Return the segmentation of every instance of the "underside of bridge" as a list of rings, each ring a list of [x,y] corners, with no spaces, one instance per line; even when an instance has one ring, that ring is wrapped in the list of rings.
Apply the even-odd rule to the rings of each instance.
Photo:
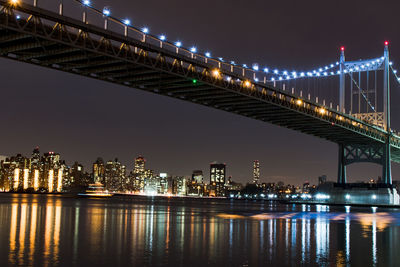
[[[164,49],[160,47],[66,17],[58,14],[25,4],[10,8],[6,1],[0,0],[0,55],[6,58],[109,82],[120,85],[184,100],[267,122],[328,140],[337,143],[347,151],[351,151],[350,147],[357,147],[367,161],[380,163],[382,157],[378,158],[386,143],[390,141],[391,161],[400,162],[400,138],[393,135],[389,136],[382,128],[292,94],[258,83],[249,83],[240,75],[222,70],[214,74],[214,66]],[[14,9],[27,15],[17,19]],[[350,164],[351,159],[345,157],[346,164]],[[229,80],[225,80],[226,75],[231,76]]]

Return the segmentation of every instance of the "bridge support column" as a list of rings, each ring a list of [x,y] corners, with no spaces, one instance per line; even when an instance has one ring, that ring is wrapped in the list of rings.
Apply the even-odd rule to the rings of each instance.
[[[385,184],[392,184],[391,167],[391,157],[390,144],[388,140],[387,142],[384,146],[382,168],[382,179]]]
[[[347,182],[346,179],[346,166],[345,157],[346,159],[345,151],[345,147],[343,144],[339,144],[338,159],[338,181],[336,181],[340,184],[344,184]]]

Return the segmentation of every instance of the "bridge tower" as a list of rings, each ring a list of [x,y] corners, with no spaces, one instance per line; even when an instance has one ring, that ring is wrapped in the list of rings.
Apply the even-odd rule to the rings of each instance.
[[[390,69],[388,42],[385,42],[383,61],[380,67],[375,70],[383,70],[383,128],[386,132],[386,141],[384,145],[352,144],[345,143],[339,144],[338,159],[338,178],[337,182],[344,185],[347,181],[346,172],[346,166],[353,163],[368,162],[382,165],[382,182],[390,186],[392,184],[391,167],[391,159],[390,140],[391,136],[390,117],[390,88],[389,73]],[[341,112],[345,113],[345,83],[346,73],[348,73],[348,64],[358,69],[356,62],[347,63],[345,60],[344,47],[341,47],[340,61],[339,65],[340,69],[339,102],[339,107]],[[360,95],[362,92],[360,83],[358,86]],[[362,118],[361,114],[353,114],[358,118]],[[351,73],[351,83],[355,82]],[[376,97],[376,87],[375,89],[375,99]]]

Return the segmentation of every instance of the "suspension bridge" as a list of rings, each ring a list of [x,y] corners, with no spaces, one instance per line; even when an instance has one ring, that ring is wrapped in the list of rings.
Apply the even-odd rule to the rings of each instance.
[[[84,76],[192,102],[281,126],[331,141],[338,144],[338,184],[346,184],[346,166],[353,163],[368,162],[382,165],[382,180],[389,188],[392,184],[391,162],[400,162],[400,137],[390,126],[390,81],[400,81],[389,57],[388,41],[384,43],[382,55],[366,60],[346,61],[344,46],[340,51],[339,61],[311,70],[290,72],[256,64],[248,65],[213,57],[209,51],[200,52],[196,47],[185,48],[181,41],[170,42],[165,35],[152,35],[147,28],[133,27],[129,19],[119,19],[112,16],[109,8],[97,8],[89,1],[60,1],[56,10],[47,9],[39,5],[39,0],[28,1],[16,0],[0,0],[0,55],[5,58]],[[81,11],[79,19],[65,12],[65,4],[75,5]],[[321,92],[328,88],[332,93],[329,102]]]

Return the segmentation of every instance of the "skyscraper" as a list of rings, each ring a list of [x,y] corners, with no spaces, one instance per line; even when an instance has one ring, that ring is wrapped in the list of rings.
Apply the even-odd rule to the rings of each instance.
[[[114,162],[110,160],[106,163],[105,170],[105,187],[107,190],[114,191],[121,191],[125,189],[126,179],[126,167],[119,162],[116,158]]]
[[[254,184],[258,184],[260,176],[260,167],[258,159],[257,161],[256,159],[253,163],[253,182]]]
[[[105,167],[103,159],[99,157],[93,164],[93,179],[95,183],[100,183],[104,184],[104,181]]]
[[[210,185],[213,189],[215,192],[215,196],[225,196],[225,192],[226,172],[226,166],[227,165],[214,162],[210,164]]]
[[[134,169],[134,173],[139,176],[144,175],[145,173],[145,163],[146,161],[144,157],[140,156],[135,159]]]
[[[135,180],[135,184],[136,190],[141,191],[144,189],[145,183],[146,172],[145,167],[145,163],[146,161],[144,157],[140,156],[136,158],[135,159],[133,174]]]

